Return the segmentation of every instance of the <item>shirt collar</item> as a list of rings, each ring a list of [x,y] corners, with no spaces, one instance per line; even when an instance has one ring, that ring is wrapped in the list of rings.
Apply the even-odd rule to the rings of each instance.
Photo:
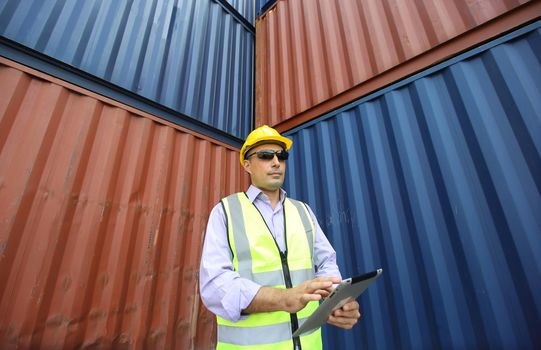
[[[250,186],[246,192],[246,194],[252,203],[253,202],[254,202],[257,197],[261,194],[263,194],[263,191],[253,185],[250,185]],[[280,188],[280,199],[279,201],[281,202],[286,198],[287,192],[282,188]]]

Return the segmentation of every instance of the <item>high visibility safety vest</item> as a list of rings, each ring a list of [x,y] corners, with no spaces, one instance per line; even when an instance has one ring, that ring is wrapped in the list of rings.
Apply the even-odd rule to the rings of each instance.
[[[313,250],[315,229],[307,208],[302,202],[290,199],[284,200],[284,234],[286,242],[286,251],[282,253],[258,209],[243,191],[226,197],[221,201],[227,221],[228,240],[232,252],[234,269],[243,277],[251,280],[261,285],[279,288],[290,288],[314,277]],[[292,338],[292,333],[318,308],[319,302],[309,302],[305,308],[294,314],[281,311],[249,314],[247,318],[234,323],[217,316],[218,331],[217,350],[243,349],[276,350],[286,349],[291,350],[300,345],[303,350],[322,349],[321,329],[306,333],[299,337]]]

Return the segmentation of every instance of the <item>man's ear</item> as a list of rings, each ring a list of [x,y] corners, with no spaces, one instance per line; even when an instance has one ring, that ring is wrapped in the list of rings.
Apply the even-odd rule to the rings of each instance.
[[[244,160],[244,162],[243,166],[244,170],[250,174],[251,176],[251,165],[249,161],[248,160]]]

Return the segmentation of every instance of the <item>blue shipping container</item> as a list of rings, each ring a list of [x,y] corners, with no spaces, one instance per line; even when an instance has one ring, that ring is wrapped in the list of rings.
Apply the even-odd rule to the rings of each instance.
[[[119,86],[197,120],[240,138],[245,137],[252,127],[253,99],[254,33],[246,28],[245,24],[225,10],[219,2],[208,0],[175,0],[163,1],[127,0],[109,1],[87,0],[2,0],[0,4],[0,35]]]
[[[383,267],[383,275],[360,299],[363,316],[352,332],[328,326],[324,328],[324,341],[329,349],[379,349],[420,348],[476,349],[487,348],[520,349],[541,349],[541,23],[537,22],[286,133],[294,142],[287,173],[286,188],[291,196],[309,202],[337,252],[339,265],[344,277]]]
[[[228,0],[226,1],[240,13],[247,21],[253,25],[255,20],[255,0]],[[219,0],[222,1],[224,0]]]

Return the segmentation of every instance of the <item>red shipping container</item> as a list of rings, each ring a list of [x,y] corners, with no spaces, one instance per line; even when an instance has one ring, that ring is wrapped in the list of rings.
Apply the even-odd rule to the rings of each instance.
[[[153,348],[210,349],[215,345],[215,318],[203,307],[199,298],[197,276],[204,229],[210,209],[224,195],[247,188],[248,179],[238,164],[238,150],[155,117],[0,57],[0,229],[0,348],[70,348],[91,346]]]
[[[474,1],[421,0],[417,1],[373,0],[366,1],[348,0],[332,1],[328,0],[296,1],[280,0],[256,21],[256,125],[269,124],[283,132],[421,70],[535,19],[541,16],[541,6],[539,2],[525,0],[509,1],[478,0]]]

